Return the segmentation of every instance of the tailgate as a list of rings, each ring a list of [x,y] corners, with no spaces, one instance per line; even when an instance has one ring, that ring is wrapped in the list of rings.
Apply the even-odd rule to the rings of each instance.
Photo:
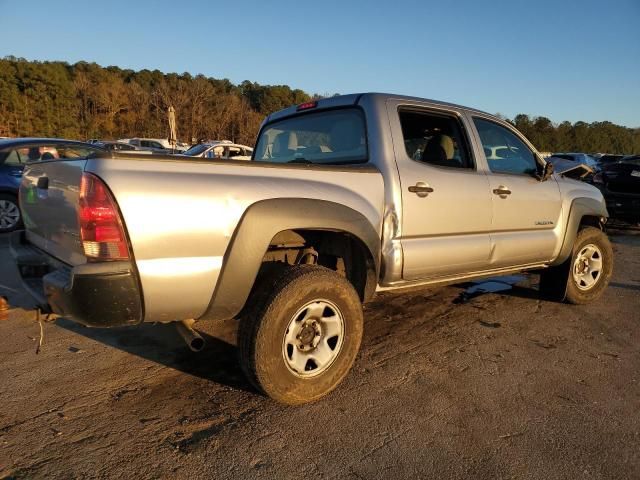
[[[28,166],[25,170],[20,190],[20,204],[23,214],[27,240],[47,253],[65,263],[73,266],[87,263],[80,239],[78,215],[78,199],[82,175],[87,159],[77,160],[57,160],[37,163]]]

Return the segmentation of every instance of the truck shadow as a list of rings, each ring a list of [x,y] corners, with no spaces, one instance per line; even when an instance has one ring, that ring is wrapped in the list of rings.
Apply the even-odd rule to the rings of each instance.
[[[521,275],[510,275],[498,277],[494,277],[483,280],[459,284],[456,286],[464,289],[453,302],[455,304],[461,304],[466,303],[480,296],[493,293],[503,295],[531,299],[541,299],[540,294],[530,276],[523,274]]]
[[[55,323],[59,327],[103,344],[182,372],[223,385],[253,393],[257,393],[246,379],[239,364],[236,346],[221,339],[208,334],[197,328],[206,343],[205,349],[197,353],[190,351],[176,331],[174,325],[164,324],[144,324],[139,326],[107,329],[92,329],[65,319],[58,319]]]

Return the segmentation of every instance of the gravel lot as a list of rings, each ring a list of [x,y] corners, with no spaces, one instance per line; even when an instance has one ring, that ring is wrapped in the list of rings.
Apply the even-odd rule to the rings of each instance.
[[[297,408],[281,406],[255,393],[244,380],[236,360],[234,322],[198,326],[205,334],[209,347],[199,354],[189,352],[171,326],[146,326],[131,329],[93,330],[62,320],[46,324],[43,350],[35,355],[39,329],[28,296],[21,290],[6,247],[7,237],[0,238],[0,291],[14,308],[0,326],[0,478],[302,478],[566,478],[640,478],[640,232],[618,232],[612,236],[616,257],[613,281],[603,298],[590,306],[572,306],[539,300],[536,288],[537,276],[508,278],[506,282],[520,281],[513,289],[504,283],[485,283],[474,292],[466,285],[380,296],[365,308],[365,340],[354,370],[339,389],[319,403]]]

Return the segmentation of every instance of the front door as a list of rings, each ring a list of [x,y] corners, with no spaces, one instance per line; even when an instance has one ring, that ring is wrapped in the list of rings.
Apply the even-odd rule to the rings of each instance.
[[[514,131],[485,118],[475,117],[473,121],[489,168],[489,179],[493,211],[490,265],[497,268],[545,262],[551,259],[555,248],[560,240],[559,236],[562,232],[558,225],[561,213],[561,197],[559,187],[555,179],[551,178],[543,182],[539,181],[535,176],[538,167],[535,154]]]
[[[454,112],[436,111],[390,103],[388,106],[394,140],[394,146],[402,193],[402,206],[401,241],[403,252],[403,279],[408,281],[442,277],[484,270],[488,267],[490,241],[489,234],[491,226],[491,200],[487,175],[476,167],[462,119]]]

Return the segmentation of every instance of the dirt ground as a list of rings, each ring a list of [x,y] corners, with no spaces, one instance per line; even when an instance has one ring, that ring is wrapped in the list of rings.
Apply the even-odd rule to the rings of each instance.
[[[6,246],[7,238],[0,238],[0,295],[6,295],[14,308],[6,320],[0,320],[0,478],[332,478],[536,478],[545,479],[640,478],[640,231],[613,234],[616,261],[613,281],[603,298],[589,306],[572,306],[539,300],[534,275],[480,284],[381,295],[365,308],[365,338],[354,370],[337,391],[316,404],[296,408],[281,406],[253,392],[237,365],[233,323],[200,325],[209,347],[199,354],[189,352],[171,326],[144,326],[136,329],[92,330],[61,319],[44,326],[44,349],[35,355],[39,330],[27,296],[20,288]]]

